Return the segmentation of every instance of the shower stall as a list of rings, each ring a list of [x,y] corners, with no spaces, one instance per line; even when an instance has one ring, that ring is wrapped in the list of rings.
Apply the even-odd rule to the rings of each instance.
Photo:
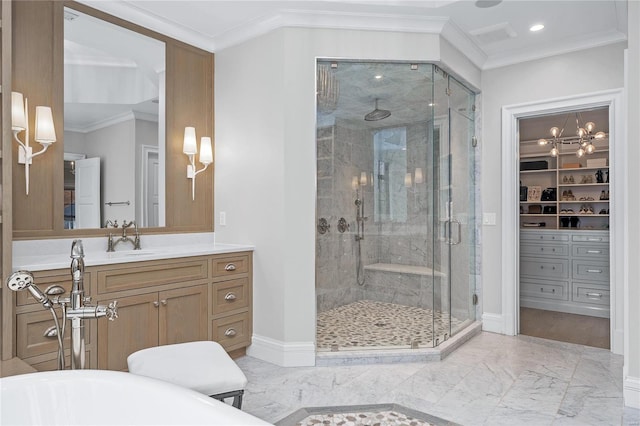
[[[435,347],[475,321],[476,235],[475,194],[475,94],[452,76],[433,64],[317,60],[317,222],[316,243],[317,351],[335,351],[357,349],[410,349]]]

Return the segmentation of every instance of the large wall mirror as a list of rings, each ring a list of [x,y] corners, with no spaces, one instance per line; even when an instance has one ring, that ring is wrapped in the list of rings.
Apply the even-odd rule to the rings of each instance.
[[[83,229],[104,227],[107,221],[135,220],[139,227],[165,227],[165,113],[166,47],[164,42],[113,24],[65,6],[64,16],[64,229]]]

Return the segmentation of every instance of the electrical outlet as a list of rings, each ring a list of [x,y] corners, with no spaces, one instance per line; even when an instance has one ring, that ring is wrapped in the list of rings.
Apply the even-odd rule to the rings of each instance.
[[[226,212],[220,212],[219,217],[219,224],[222,226],[226,226]]]

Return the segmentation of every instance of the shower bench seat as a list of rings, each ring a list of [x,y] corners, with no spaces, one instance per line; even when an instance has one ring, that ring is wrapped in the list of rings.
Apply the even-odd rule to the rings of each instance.
[[[445,273],[438,271],[436,271],[431,268],[423,266],[406,265],[386,263],[374,263],[376,264],[365,265],[364,268],[367,271],[385,272],[416,275],[425,276],[446,277]]]

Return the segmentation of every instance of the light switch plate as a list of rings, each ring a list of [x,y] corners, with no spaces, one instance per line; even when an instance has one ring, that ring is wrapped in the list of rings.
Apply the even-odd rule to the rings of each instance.
[[[487,212],[483,213],[483,225],[494,226],[496,225],[496,213],[485,213]]]

